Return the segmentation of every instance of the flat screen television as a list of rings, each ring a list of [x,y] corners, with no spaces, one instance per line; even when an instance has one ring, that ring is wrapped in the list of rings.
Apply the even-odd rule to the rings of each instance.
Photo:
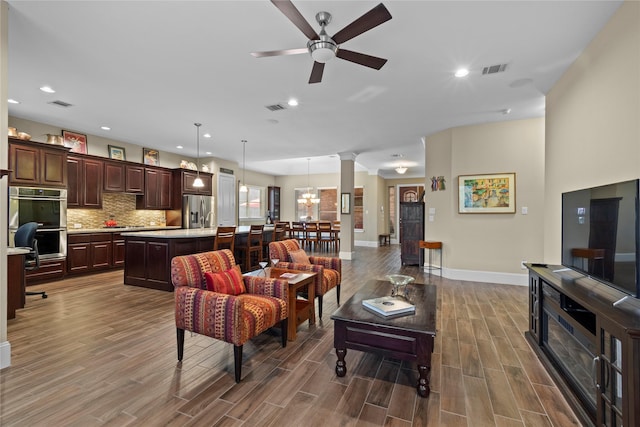
[[[617,183],[562,193],[562,262],[563,266],[576,270],[628,294],[640,299],[640,254],[639,250],[640,234],[640,220],[638,211],[640,179]]]

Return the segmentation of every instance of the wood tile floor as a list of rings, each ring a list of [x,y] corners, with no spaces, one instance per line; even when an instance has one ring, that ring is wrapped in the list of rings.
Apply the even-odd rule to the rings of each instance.
[[[574,426],[579,424],[564,399],[530,349],[522,334],[527,328],[527,291],[525,287],[458,281],[424,276],[438,287],[438,326],[431,381],[432,392],[428,400],[417,397],[415,390],[417,374],[409,364],[351,350],[347,354],[348,375],[336,378],[331,313],[337,308],[334,290],[324,297],[324,318],[311,328],[304,324],[299,327],[297,340],[281,348],[279,338],[267,332],[244,346],[242,383],[233,383],[233,346],[209,338],[186,334],[184,362],[177,363],[172,294],[122,284],[122,270],[70,279],[33,287],[46,290],[50,298],[28,297],[27,304],[8,325],[8,335],[12,350],[12,366],[0,371],[0,426],[427,426]],[[343,261],[342,301],[346,301],[363,281],[399,271],[423,279],[424,273],[417,267],[401,267],[398,245],[375,248],[357,248],[355,261]]]

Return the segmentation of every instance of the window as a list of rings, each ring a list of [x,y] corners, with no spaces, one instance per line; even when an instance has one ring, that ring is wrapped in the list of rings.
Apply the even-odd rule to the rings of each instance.
[[[308,202],[302,203],[296,203],[296,221],[313,221],[318,219],[318,209],[319,203],[313,203],[309,200]],[[306,188],[301,188],[295,189],[295,200],[297,201],[305,198],[302,195],[309,194],[317,196],[318,195],[312,190],[314,189],[305,187]]]
[[[319,209],[319,220],[324,221],[332,221],[338,219],[337,212],[338,207],[337,198],[337,188],[325,188],[318,191],[320,200]]]
[[[239,219],[253,219],[264,218],[266,214],[265,207],[265,199],[266,189],[262,187],[247,185],[248,189],[248,192],[239,192]]]

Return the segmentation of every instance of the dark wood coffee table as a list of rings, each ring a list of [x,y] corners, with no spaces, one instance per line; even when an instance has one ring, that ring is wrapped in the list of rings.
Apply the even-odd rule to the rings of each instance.
[[[416,306],[415,314],[389,319],[374,314],[362,307],[361,300],[390,295],[392,285],[388,281],[372,280],[367,283],[331,316],[334,321],[334,345],[338,359],[335,370],[337,376],[343,377],[347,371],[345,360],[346,348],[379,354],[391,358],[416,362],[419,376],[417,391],[421,397],[428,397],[430,392],[429,377],[431,366],[431,359],[436,331],[436,286],[427,284],[408,284],[411,302]]]

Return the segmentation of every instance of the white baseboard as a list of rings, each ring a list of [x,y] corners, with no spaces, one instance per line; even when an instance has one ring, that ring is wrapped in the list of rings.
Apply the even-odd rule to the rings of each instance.
[[[376,241],[369,241],[355,240],[354,242],[354,246],[369,247],[374,247],[374,248],[379,246],[379,243]]]
[[[2,369],[10,366],[11,364],[11,347],[10,342],[7,341],[0,343],[0,369]]]
[[[354,254],[355,252],[340,251],[339,254],[339,258],[343,260],[353,260],[354,258]]]
[[[442,276],[453,280],[473,281],[477,282],[505,284],[523,286],[528,286],[528,274],[506,273],[501,272],[479,271],[452,269],[448,268],[443,268],[442,272]],[[439,274],[438,269],[431,274]]]

